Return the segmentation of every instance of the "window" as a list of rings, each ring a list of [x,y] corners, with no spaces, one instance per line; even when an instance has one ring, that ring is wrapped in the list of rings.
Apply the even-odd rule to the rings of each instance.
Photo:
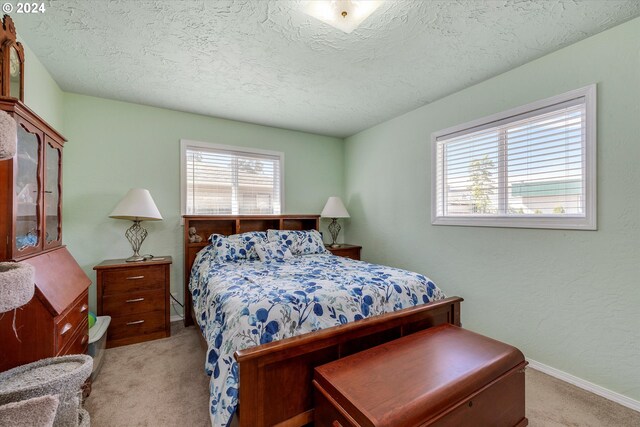
[[[181,145],[182,204],[183,214],[192,215],[227,215],[250,214],[280,214],[283,206],[283,172],[284,154],[282,153],[182,140]]]
[[[592,85],[580,89],[469,123],[434,133],[432,139],[432,223],[438,225],[453,225],[574,229],[596,230],[596,122],[596,86]]]

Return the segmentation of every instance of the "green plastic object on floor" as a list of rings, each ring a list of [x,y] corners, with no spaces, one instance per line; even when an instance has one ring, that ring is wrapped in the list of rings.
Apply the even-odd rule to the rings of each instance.
[[[90,330],[95,324],[96,322],[96,316],[93,312],[89,311],[88,316],[88,324]]]

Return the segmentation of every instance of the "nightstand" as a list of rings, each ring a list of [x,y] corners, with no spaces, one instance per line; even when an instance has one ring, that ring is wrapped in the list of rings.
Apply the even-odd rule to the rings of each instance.
[[[340,256],[350,258],[356,260],[360,260],[360,253],[362,247],[357,245],[342,244],[337,247],[332,247],[329,245],[325,245],[326,249],[330,251],[333,255]]]
[[[171,256],[161,256],[150,260],[141,262],[127,262],[123,259],[107,260],[94,267],[97,275],[97,309],[98,315],[108,315],[112,318],[107,337],[107,347],[113,347],[141,342],[170,336],[170,268],[172,261]]]

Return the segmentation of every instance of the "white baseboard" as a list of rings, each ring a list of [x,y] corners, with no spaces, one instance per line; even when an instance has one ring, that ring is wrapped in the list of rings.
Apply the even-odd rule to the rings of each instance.
[[[170,318],[170,322],[176,322],[181,321],[184,319],[181,316],[177,315],[172,315]]]
[[[529,367],[544,373],[580,388],[634,410],[640,412],[640,401],[638,401],[585,380],[557,369],[533,360],[527,359],[529,363]]]

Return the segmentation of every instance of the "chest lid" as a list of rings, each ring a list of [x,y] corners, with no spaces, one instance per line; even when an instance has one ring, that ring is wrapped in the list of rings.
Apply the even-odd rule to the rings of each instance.
[[[514,347],[455,326],[446,324],[418,332],[316,368],[314,378],[361,426],[416,426],[437,416],[515,367],[524,362],[524,355]]]

